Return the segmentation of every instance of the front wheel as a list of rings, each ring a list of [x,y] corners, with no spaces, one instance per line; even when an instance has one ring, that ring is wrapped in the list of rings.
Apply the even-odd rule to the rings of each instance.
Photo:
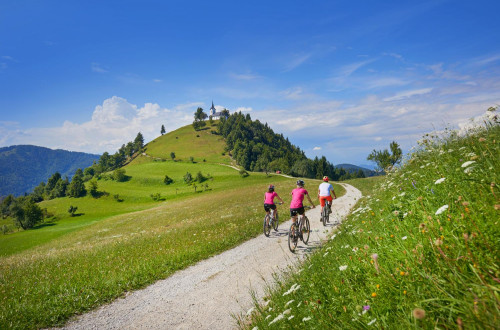
[[[273,227],[275,231],[278,231],[279,220],[278,215],[275,211],[275,215],[274,213],[275,217],[273,223]]]
[[[309,239],[310,233],[310,224],[308,219],[305,215],[303,220],[304,222],[302,228],[302,239],[304,243],[305,244],[307,245]]]
[[[263,228],[264,236],[269,237],[271,229],[270,218],[269,214],[266,214],[265,219],[264,217]]]
[[[294,253],[299,239],[297,233],[296,228],[296,224],[294,223],[292,223],[289,230],[288,237],[288,245],[291,252]]]

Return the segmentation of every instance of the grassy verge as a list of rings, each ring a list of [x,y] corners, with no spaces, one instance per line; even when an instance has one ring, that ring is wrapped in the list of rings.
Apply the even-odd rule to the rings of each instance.
[[[452,132],[443,137],[427,136],[403,167],[389,174],[381,184],[359,203],[357,207],[320,251],[312,256],[286,279],[278,281],[275,288],[263,304],[256,304],[256,310],[251,316],[251,324],[242,327],[263,329],[270,328],[364,328],[372,326],[383,328],[470,328],[495,329],[500,323],[500,227],[499,223],[500,191],[498,187],[500,168],[500,128],[497,123],[484,128],[471,131],[465,136],[458,136]]]

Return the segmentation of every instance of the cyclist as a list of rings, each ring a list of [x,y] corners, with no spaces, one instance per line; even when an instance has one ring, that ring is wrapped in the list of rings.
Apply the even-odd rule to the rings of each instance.
[[[278,211],[275,204],[274,203],[274,198],[278,198],[279,199],[281,203],[285,203],[283,201],[278,194],[274,191],[275,187],[271,184],[268,188],[268,192],[265,193],[264,200],[264,208],[267,214],[269,215],[271,209],[275,210],[275,214],[274,216],[277,220],[278,216]]]
[[[332,193],[335,200],[337,198],[333,187],[329,182],[329,180],[328,176],[324,176],[323,179],[324,182],[319,185],[318,194],[318,199],[319,199],[322,210],[325,205],[325,200],[328,201],[328,210],[330,214],[331,212],[331,207],[333,198],[332,197]]]
[[[303,205],[303,201],[306,195],[309,202],[312,206],[312,208],[316,208],[310,197],[307,191],[304,187],[305,184],[303,180],[299,180],[296,182],[297,188],[292,190],[291,194],[292,196],[292,200],[290,206],[290,214],[294,223],[296,222],[298,215],[303,215],[305,211]]]

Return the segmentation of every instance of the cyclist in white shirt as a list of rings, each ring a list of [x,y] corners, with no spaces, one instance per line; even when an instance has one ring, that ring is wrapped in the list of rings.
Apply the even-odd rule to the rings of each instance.
[[[325,201],[328,201],[328,205],[329,213],[331,213],[331,210],[332,200],[337,198],[334,189],[332,185],[328,182],[329,180],[328,176],[324,176],[323,179],[324,182],[319,185],[318,194],[318,198],[320,202],[322,208],[322,210],[325,205]],[[332,195],[333,193],[333,197],[332,199]]]

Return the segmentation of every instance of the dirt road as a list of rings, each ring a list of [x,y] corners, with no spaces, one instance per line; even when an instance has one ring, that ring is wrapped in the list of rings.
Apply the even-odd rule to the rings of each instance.
[[[320,246],[322,241],[330,236],[335,223],[339,223],[361,196],[361,192],[350,185],[343,184],[347,194],[334,201],[329,225],[325,228],[320,221],[320,206],[308,211],[307,215],[311,222],[311,234],[308,247],[300,241],[294,255],[288,250],[287,233],[291,221],[280,224],[278,232],[272,231],[270,238],[261,235],[219,255],[198,263],[144,289],[136,291],[96,310],[81,316],[67,324],[66,328],[71,329],[228,329],[237,327],[233,315],[243,315],[253,306],[251,292],[255,292],[256,297],[260,299],[264,296],[267,282],[272,283],[273,273],[280,273]],[[290,215],[281,213],[281,219],[288,219]]]

